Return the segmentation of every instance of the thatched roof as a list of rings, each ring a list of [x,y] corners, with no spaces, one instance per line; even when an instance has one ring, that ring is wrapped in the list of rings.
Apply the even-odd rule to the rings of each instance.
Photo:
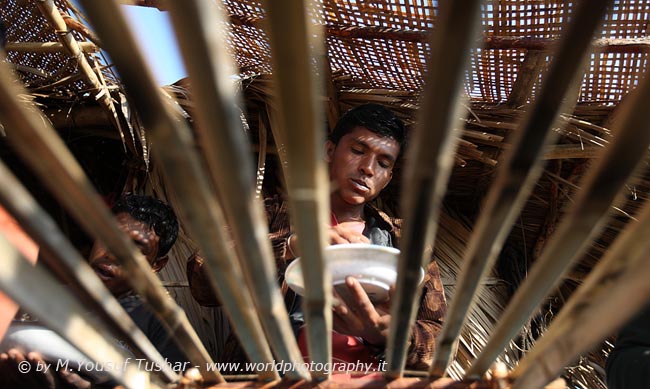
[[[463,85],[467,100],[463,114],[464,125],[445,199],[445,210],[436,244],[437,256],[442,262],[451,299],[464,248],[504,154],[543,87],[558,44],[566,32],[565,25],[575,14],[575,1],[487,1],[481,10],[482,33],[469,55],[470,66]],[[609,9],[595,37],[575,100],[575,107],[563,114],[552,130],[558,137],[545,151],[545,168],[511,232],[493,275],[494,281],[481,295],[481,302],[466,332],[454,372],[461,374],[481,347],[517,284],[541,253],[570,205],[593,159],[601,157],[601,152],[616,135],[610,130],[619,116],[618,107],[636,87],[648,69],[650,1],[616,0]],[[90,136],[111,141],[112,151],[122,144],[126,169],[113,183],[132,189],[154,191],[160,196],[173,198],[150,164],[148,135],[135,116],[127,118],[129,100],[115,74],[98,49],[102,47],[79,12],[66,0],[53,2],[69,31],[66,44],[33,1],[1,0],[1,18],[7,28],[7,59],[34,101],[39,104],[55,126],[66,137]],[[364,102],[378,102],[390,107],[414,127],[421,105],[430,52],[429,35],[437,28],[438,1],[374,1],[370,2],[319,0],[308,14],[324,36],[323,75],[326,119],[330,127],[345,110]],[[269,159],[264,182],[266,192],[285,190],[277,153],[284,146],[275,140],[273,130],[277,128],[277,97],[273,90],[271,47],[266,26],[268,15],[259,1],[221,1],[229,29],[226,41],[239,69],[240,82],[250,137],[255,151],[268,148]],[[649,188],[647,171],[639,170],[637,179],[629,182],[617,207],[613,207],[606,227],[568,276],[566,282],[543,305],[544,314],[532,319],[518,345],[513,344],[505,359],[512,367],[520,356],[515,347],[526,349],[602,256],[620,232],[646,201]],[[607,345],[584,359],[580,369],[566,369],[565,376],[588,387],[603,387],[602,368]],[[164,89],[175,98],[193,123],[192,79]],[[184,285],[184,260],[194,247],[188,236],[187,245],[179,249],[177,264],[165,276],[173,288]],[[399,214],[400,191],[394,183],[381,199],[384,209]],[[178,293],[183,306],[194,311],[192,322],[214,321],[213,312],[199,311],[187,294]],[[164,10],[164,0],[144,0],[135,3]],[[86,54],[74,56],[70,50],[79,47]],[[218,354],[218,344],[211,351]]]

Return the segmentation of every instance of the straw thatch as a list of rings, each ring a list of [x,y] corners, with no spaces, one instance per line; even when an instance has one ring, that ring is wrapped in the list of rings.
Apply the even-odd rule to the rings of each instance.
[[[617,0],[610,7],[595,39],[577,96],[575,108],[561,117],[554,129],[557,140],[544,151],[546,165],[506,242],[486,289],[481,291],[479,305],[470,316],[452,371],[460,377],[482,347],[510,296],[545,247],[573,199],[592,162],[616,135],[609,130],[619,117],[617,107],[637,85],[648,67],[650,1]],[[531,1],[486,1],[481,10],[483,33],[470,54],[470,67],[463,86],[468,101],[462,113],[463,127],[444,202],[445,206],[435,248],[444,275],[448,298],[452,298],[463,252],[504,151],[509,150],[521,119],[540,93],[555,48],[564,32],[564,24],[576,9],[573,2],[549,0]],[[151,192],[174,203],[174,196],[150,160],[148,134],[128,105],[128,99],[102,53],[94,51],[101,44],[85,26],[83,17],[67,0],[54,1],[73,38],[85,53],[83,67],[63,43],[32,1],[1,0],[0,16],[7,28],[7,60],[33,97],[69,144],[86,138],[88,147],[110,150],[101,164],[86,157],[84,166],[91,177],[119,170],[109,178],[96,177],[96,186],[109,188],[103,194],[128,190]],[[412,126],[415,122],[430,54],[427,34],[436,27],[437,1],[375,1],[369,2],[317,0],[310,16],[326,33],[324,116],[330,128],[342,112],[365,101],[385,104]],[[278,141],[278,109],[271,78],[271,49],[265,28],[267,15],[261,3],[248,0],[226,0],[221,3],[228,16],[228,44],[239,69],[241,91],[253,150],[267,155],[257,169],[264,172],[263,191],[270,194],[286,188],[279,166],[286,163],[285,145]],[[501,358],[512,368],[531,345],[646,200],[650,186],[648,172],[640,169],[635,180],[628,183],[616,207],[611,208],[607,226],[562,284]],[[213,357],[219,354],[229,324],[219,309],[199,307],[188,293],[184,263],[196,246],[185,232],[174,250],[175,261],[161,274],[167,289],[183,308]],[[607,342],[565,370],[565,377],[575,385],[589,388],[604,387],[602,368],[611,343]],[[196,107],[191,97],[191,82],[183,81],[166,89],[191,124]],[[378,201],[389,213],[400,214],[399,168],[395,179]],[[164,9],[164,1],[148,0],[135,3]],[[116,110],[96,102],[110,95]],[[93,85],[84,69],[92,71],[97,83]],[[11,151],[3,145],[3,154]]]

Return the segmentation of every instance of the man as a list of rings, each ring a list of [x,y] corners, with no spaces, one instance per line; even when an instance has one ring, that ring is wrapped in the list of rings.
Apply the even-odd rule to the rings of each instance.
[[[332,190],[330,198],[331,224],[328,231],[331,244],[364,243],[399,247],[400,221],[391,218],[370,204],[391,181],[394,167],[404,147],[405,139],[405,126],[391,111],[377,104],[366,104],[348,111],[337,124],[325,144],[325,157],[328,164]],[[358,281],[349,276],[345,283],[354,299],[334,307],[333,327],[335,332],[359,339],[380,357],[385,346],[390,316],[388,307],[373,306]],[[435,338],[441,329],[446,304],[437,264],[432,260],[425,278],[422,301],[410,339],[407,358],[407,367],[411,369],[428,369],[435,349]],[[300,237],[292,233],[287,203],[278,197],[265,200],[271,241],[276,259],[280,279],[283,279],[285,268],[297,255],[297,243]],[[202,291],[209,288],[209,283],[200,269],[200,261],[188,263],[188,276],[193,294],[197,300],[205,305],[217,305],[205,297],[215,293]],[[299,298],[289,290],[282,288],[286,291],[285,300],[295,331],[303,324]],[[224,350],[223,360],[231,361],[240,360],[244,353],[235,347],[232,335]]]
[[[154,273],[158,273],[168,262],[168,253],[178,237],[178,223],[175,215],[170,206],[152,197],[129,194],[120,199],[112,208],[119,226],[131,239],[148,261]],[[161,354],[165,358],[171,363],[188,361],[184,353],[179,350],[163,326],[140,296],[133,291],[123,268],[114,256],[110,253],[104,245],[97,241],[91,250],[89,264],[105,285]]]
[[[178,222],[172,209],[161,201],[148,196],[126,194],[112,208],[119,226],[132,240],[146,258],[155,273],[159,272],[166,264],[168,260],[167,254],[177,239],[178,233]],[[187,357],[176,345],[163,326],[143,300],[132,289],[128,281],[128,276],[117,260],[102,243],[96,241],[90,253],[89,264],[136,324],[169,363],[174,364],[187,362]],[[33,374],[21,374],[14,378],[20,387],[48,388],[70,387],[79,388],[90,388],[90,383],[77,375],[68,371],[59,371],[57,375],[47,374],[36,374],[36,369],[31,369]],[[11,379],[8,375],[18,371],[17,364],[23,361],[28,361],[33,364],[44,363],[37,353],[31,352],[26,356],[14,349],[0,355],[0,371],[7,381]]]

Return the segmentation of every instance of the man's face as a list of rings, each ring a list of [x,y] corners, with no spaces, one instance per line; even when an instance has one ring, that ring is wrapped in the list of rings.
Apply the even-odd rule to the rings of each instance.
[[[332,183],[334,194],[340,197],[344,202],[352,205],[363,204],[375,198],[391,180],[393,168],[400,151],[400,146],[395,139],[388,137],[382,137],[370,131],[364,127],[357,127],[342,137],[335,146],[331,141],[326,141],[326,157],[330,167],[330,179]]]
[[[167,257],[157,258],[159,250],[159,238],[152,227],[148,227],[145,223],[136,220],[127,213],[121,213],[116,215],[116,217],[119,227],[129,236],[145,257],[151,266],[154,272],[160,271],[167,261]],[[125,274],[124,270],[115,257],[110,253],[104,245],[96,241],[91,251],[89,262],[93,269],[113,295],[119,297],[132,289],[127,279],[129,277]]]

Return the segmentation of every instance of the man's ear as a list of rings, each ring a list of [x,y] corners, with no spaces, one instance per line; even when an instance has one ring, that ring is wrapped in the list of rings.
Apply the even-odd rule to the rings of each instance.
[[[336,146],[332,141],[328,140],[327,140],[324,145],[325,151],[325,160],[327,163],[331,163],[333,161],[333,157]]]
[[[151,266],[154,273],[157,273],[165,267],[168,262],[169,258],[168,255],[164,255],[166,256],[159,257],[155,259]]]

